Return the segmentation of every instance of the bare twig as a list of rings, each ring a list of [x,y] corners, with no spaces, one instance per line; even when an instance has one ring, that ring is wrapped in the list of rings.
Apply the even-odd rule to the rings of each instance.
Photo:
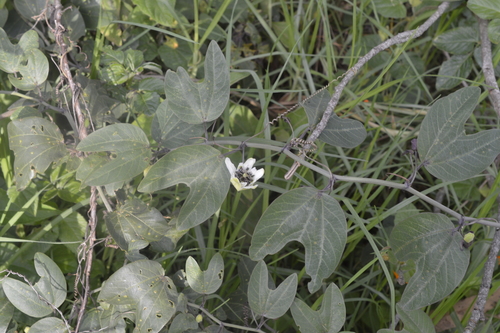
[[[500,90],[495,77],[493,65],[492,61],[491,44],[488,37],[488,30],[487,32],[488,21],[478,17],[481,42],[482,60],[482,67],[485,78],[486,84],[491,87],[488,89],[491,102],[493,107],[496,112],[498,117],[500,117]]]
[[[318,138],[325,128],[337,104],[344,89],[360,69],[373,57],[384,50],[394,45],[405,43],[412,38],[416,38],[422,35],[444,12],[449,7],[449,2],[443,2],[437,9],[435,13],[422,25],[416,29],[400,33],[373,48],[364,56],[360,58],[356,64],[345,73],[342,80],[339,85],[335,87],[335,92],[329,102],[325,112],[322,117],[322,118],[306,141],[310,143],[303,148],[307,150],[311,145]],[[295,162],[287,175],[291,177],[300,162]]]
[[[497,228],[494,234],[490,249],[489,255],[484,267],[484,272],[482,281],[474,308],[464,333],[472,333],[480,320],[485,320],[484,309],[491,286],[493,272],[495,268],[498,254],[500,249],[500,228]],[[491,103],[499,118],[500,116],[500,91],[495,76],[493,68],[491,50],[491,44],[488,37],[487,27],[488,21],[478,17],[481,42],[482,58],[482,67],[485,78],[485,82],[492,88],[488,89]],[[500,217],[500,207],[496,217]],[[500,196],[497,199],[500,205]]]
[[[439,5],[436,11],[426,22],[416,29],[400,33],[371,49],[365,56],[361,57],[358,61],[345,75],[339,85],[335,87],[335,92],[329,102],[326,110],[321,120],[309,137],[307,141],[312,142],[318,138],[325,128],[335,108],[339,101],[344,88],[351,81],[354,76],[369,60],[382,51],[394,45],[405,43],[412,38],[416,38],[422,35],[444,12],[449,7],[449,2],[444,2],[440,5]]]
[[[482,282],[478,294],[477,300],[467,326],[463,333],[471,333],[475,330],[478,320],[485,320],[484,309],[489,292],[491,288],[492,277],[496,264],[497,256],[499,252],[500,248],[500,228],[497,228],[494,234],[489,253],[488,258],[484,267],[484,272]],[[497,217],[500,217],[500,212],[499,212]]]

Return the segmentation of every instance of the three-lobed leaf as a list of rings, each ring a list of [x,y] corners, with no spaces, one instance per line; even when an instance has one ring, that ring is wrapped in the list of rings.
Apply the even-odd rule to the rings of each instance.
[[[343,297],[341,292],[337,286],[333,283],[331,283],[326,290],[324,294],[320,309],[317,311],[312,310],[305,302],[297,298],[295,300],[291,307],[291,313],[296,324],[302,333],[338,333],[344,324],[346,316],[346,311]]]
[[[223,259],[220,253],[216,253],[212,258],[206,271],[202,271],[194,258],[190,256],[186,262],[186,276],[189,286],[198,293],[207,295],[210,294],[215,293],[222,283],[224,274],[224,264]]]
[[[422,123],[417,143],[419,155],[426,168],[432,175],[445,181],[458,181],[470,178],[484,170],[495,158],[500,152],[500,129],[492,129],[469,135],[465,135],[464,125],[476,106],[481,90],[477,87],[467,87],[459,90],[437,101],[428,112]]]
[[[139,127],[129,124],[115,124],[103,128],[94,132],[81,141],[77,147],[78,150],[86,152],[111,152],[116,154],[113,159],[108,159],[106,163],[97,163],[91,172],[88,171],[88,164],[80,166],[85,171],[83,175],[77,171],[77,178],[81,180],[87,185],[94,186],[106,185],[117,182],[129,180],[141,173],[148,166],[151,155],[148,138],[145,134]]]
[[[268,270],[266,264],[261,260],[255,267],[250,278],[248,289],[248,302],[252,310],[256,315],[272,319],[276,319],[284,315],[291,305],[295,296],[297,287],[297,274],[295,273],[287,277],[276,289],[272,290],[268,288]]]
[[[165,90],[166,98],[169,102],[169,106],[176,115],[185,122],[192,124],[199,124],[212,121],[218,118],[223,112],[229,100],[229,89],[230,81],[229,70],[223,54],[216,42],[212,41],[209,46],[206,55],[204,67],[205,76],[203,81],[198,83],[194,82],[187,72],[182,68],[178,68],[177,72],[167,71],[165,78]]]
[[[331,275],[341,258],[347,238],[347,230],[344,212],[337,201],[329,195],[314,189],[305,187],[290,191],[282,195],[273,202],[264,213],[255,228],[249,252],[252,260],[260,260],[267,255],[276,253],[291,241],[297,241],[303,244],[305,248],[305,262],[306,272],[310,275],[312,280],[308,284],[308,288],[311,293],[317,291],[321,287],[323,279]]]
[[[64,139],[59,129],[56,125],[45,119],[38,117],[30,117],[13,120],[8,125],[8,130],[10,147],[14,152],[16,158],[14,164],[15,176],[17,189],[21,190],[25,189],[31,179],[35,177],[36,173],[41,173],[45,172],[52,162],[56,162],[67,154]]]
[[[201,136],[204,131],[205,127],[203,124],[190,124],[184,121],[172,111],[167,100],[165,100],[157,108],[152,124],[152,135],[155,141],[159,143],[161,147],[172,149],[177,148],[188,143],[193,142],[193,139]]]
[[[417,269],[407,285],[399,303],[402,309],[406,311],[419,309],[438,301],[449,295],[461,281],[467,269],[470,255],[469,251],[461,249],[462,236],[454,230],[454,225],[444,214],[422,213],[409,218],[396,225],[391,233],[389,242],[397,261],[404,262],[412,261]]]
[[[167,154],[151,167],[146,176],[139,185],[138,190],[142,192],[153,192],[182,183],[190,187],[190,192],[180,210],[179,214],[174,219],[179,230],[189,229],[205,221],[221,207],[229,189],[230,175],[223,158],[218,150],[208,146],[183,146]]]

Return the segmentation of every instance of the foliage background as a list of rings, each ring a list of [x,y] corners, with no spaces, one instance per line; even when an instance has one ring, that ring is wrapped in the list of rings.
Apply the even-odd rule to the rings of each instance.
[[[498,169],[493,159],[498,153],[498,105],[487,96],[492,83],[485,84],[480,24],[485,24],[486,34],[493,44],[491,53],[495,74],[499,75],[500,7],[493,1],[454,1],[423,35],[379,52],[357,71],[348,72],[370,49],[396,35],[420,27],[436,10],[441,1],[235,1],[225,0],[203,1],[41,1],[0,1],[1,168],[1,270],[10,277],[2,280],[2,333],[31,327],[34,332],[74,330],[143,331],[195,331],[218,332],[221,326],[230,331],[294,331],[359,332],[405,330],[409,332],[462,331],[471,318],[473,298],[478,295],[497,221]],[[451,118],[467,134],[490,133],[490,159],[466,176],[451,177],[447,164],[443,175],[430,166],[415,173],[413,140],[425,129],[424,119],[432,125],[440,121],[427,115],[437,99],[458,91],[457,97],[470,94],[472,101],[461,119]],[[419,309],[403,309],[405,285],[417,270],[415,262],[394,257],[394,236],[424,224],[417,212],[449,214],[455,225],[445,215],[424,215],[433,229],[442,224],[438,238],[449,239],[455,247],[446,247],[446,265],[463,268],[463,279],[435,290],[438,297]],[[316,140],[317,149],[303,149],[307,142],[281,150],[319,121],[335,89],[346,75],[354,75],[343,90],[335,112],[335,123],[347,125],[348,131],[339,136],[335,127]],[[229,177],[220,154],[227,154],[235,164],[253,156],[266,173],[256,190],[239,192],[229,187]],[[282,221],[285,217],[310,233],[303,238],[284,233],[286,241],[273,251],[260,251],[255,238],[259,221]],[[326,256],[328,270],[311,279],[310,267],[316,267],[305,238],[326,232],[341,235]],[[499,284],[497,264],[487,299],[486,319],[477,330],[495,332],[499,329],[497,297]],[[298,209],[303,207],[327,207],[330,212],[318,218],[329,221],[332,230],[301,226],[311,217]],[[476,240],[470,249],[460,249],[461,233],[452,231],[461,216],[477,223],[464,228],[475,232]],[[126,295],[134,301],[123,301],[123,279],[131,277],[138,287],[163,296],[151,304],[147,291]],[[21,300],[38,298],[58,289],[55,299],[36,302],[35,310]],[[304,328],[315,315],[325,321],[324,328]],[[291,179],[283,178],[296,159],[303,164]],[[42,267],[56,263],[63,275],[55,277]],[[17,305],[8,291],[26,291]],[[188,116],[188,112],[201,107],[207,112]],[[438,280],[448,281],[446,274],[436,269]],[[465,160],[478,167],[482,158]],[[418,153],[428,152],[419,139]],[[415,176],[411,191],[404,185]],[[334,188],[330,174],[338,175]],[[149,318],[147,324],[139,324],[139,318]],[[299,102],[303,108],[289,110]],[[296,157],[307,153],[305,162]]]

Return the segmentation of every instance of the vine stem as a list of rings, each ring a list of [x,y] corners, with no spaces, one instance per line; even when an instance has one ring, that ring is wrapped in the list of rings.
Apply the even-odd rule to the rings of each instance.
[[[477,299],[467,326],[463,333],[472,333],[475,329],[479,320],[485,320],[484,308],[491,286],[492,278],[496,263],[498,254],[500,250],[500,228],[497,227],[493,237],[488,258],[484,266],[484,272],[481,285],[479,289]],[[489,95],[492,105],[500,118],[500,91],[494,74],[491,51],[491,44],[487,32],[488,21],[478,17],[479,27],[479,31],[481,40],[482,62],[482,67],[485,78],[485,82],[490,86]],[[500,218],[500,207],[496,218]],[[500,206],[500,195],[497,200]]]
[[[81,109],[80,100],[82,98],[80,88],[73,78],[68,61],[68,47],[65,41],[64,36],[67,30],[63,24],[62,17],[64,10],[60,0],[55,0],[54,3],[53,21],[47,23],[55,38],[56,42],[59,47],[59,62],[58,66],[61,76],[61,81],[67,83],[71,91],[71,106],[77,130],[74,134],[77,141],[83,140],[88,134],[85,124],[85,117]],[[75,290],[75,297],[78,297],[78,284],[81,283],[82,291],[79,300],[75,301],[75,307],[79,302],[79,307],[75,331],[78,332],[83,319],[91,290],[90,287],[90,277],[93,259],[93,250],[96,239],[97,213],[97,190],[95,186],[91,186],[90,206],[88,212],[88,223],[85,240],[80,246],[78,254],[79,258],[79,263],[74,286]],[[85,262],[82,273],[81,271],[83,262]]]
[[[356,177],[336,175],[331,173],[329,170],[326,170],[304,160],[304,159],[288,150],[283,150],[284,143],[270,140],[266,140],[267,143],[263,143],[236,139],[220,138],[215,138],[213,142],[208,142],[205,144],[229,145],[240,146],[244,143],[246,146],[254,148],[271,150],[278,152],[282,152],[295,161],[308,168],[328,178],[332,178],[336,181],[340,181],[356,183],[372,184],[402,190],[408,192],[422,200],[438,208],[459,220],[461,219],[466,222],[472,222],[497,228],[500,228],[500,223],[484,219],[478,219],[470,217],[465,217],[424,194],[413,188],[407,186],[406,184],[376,179]]]

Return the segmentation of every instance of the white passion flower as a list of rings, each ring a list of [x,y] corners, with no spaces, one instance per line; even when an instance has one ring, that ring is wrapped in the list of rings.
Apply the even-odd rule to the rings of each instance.
[[[257,169],[253,167],[256,161],[254,158],[250,158],[244,163],[239,163],[238,168],[236,168],[229,158],[226,157],[225,162],[228,169],[231,175],[231,182],[238,192],[247,189],[254,189],[258,186],[253,184],[264,175],[264,169]]]

